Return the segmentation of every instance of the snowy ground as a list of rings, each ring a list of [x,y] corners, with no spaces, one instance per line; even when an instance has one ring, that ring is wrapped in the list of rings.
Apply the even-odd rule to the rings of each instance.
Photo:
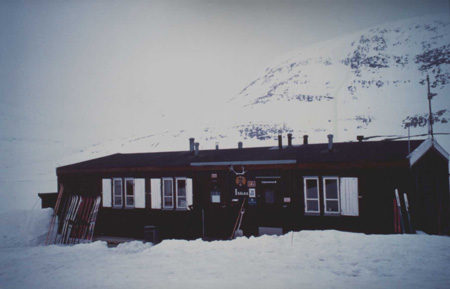
[[[0,214],[0,288],[201,288],[367,288],[450,288],[450,237],[419,235],[369,235],[329,231],[303,231],[278,237],[266,236],[255,238],[240,238],[233,241],[204,242],[200,241],[167,240],[155,246],[138,242],[127,243],[115,248],[108,248],[104,242],[98,242],[72,246],[42,245],[52,210],[41,210],[4,212]]]

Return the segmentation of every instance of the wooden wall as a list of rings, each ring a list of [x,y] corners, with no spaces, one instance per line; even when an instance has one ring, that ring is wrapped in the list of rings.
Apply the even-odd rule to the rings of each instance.
[[[264,206],[257,200],[255,205],[247,202],[241,228],[247,236],[258,234],[258,227],[281,227],[284,233],[293,230],[331,229],[369,233],[394,233],[393,206],[394,191],[397,187],[401,193],[406,192],[413,206],[414,220],[418,227],[432,233],[437,233],[448,226],[448,194],[430,195],[427,185],[434,184],[440,191],[448,189],[448,168],[444,170],[445,161],[439,161],[431,155],[412,170],[408,168],[357,168],[345,167],[337,169],[318,169],[312,170],[285,168],[247,168],[246,179],[256,181],[262,177],[278,177],[275,205]],[[64,183],[66,199],[70,194],[89,195],[101,195],[102,178],[123,177],[146,178],[146,209],[119,209],[101,208],[96,226],[96,235],[144,238],[144,226],[157,226],[161,239],[174,238],[194,239],[202,237],[224,239],[230,238],[243,198],[233,201],[236,175],[225,167],[206,170],[156,172],[145,172],[65,174],[59,176],[58,181]],[[360,213],[358,217],[311,215],[304,215],[303,176],[320,176],[357,177],[359,185],[359,209]],[[194,197],[193,210],[186,211],[150,210],[150,179],[162,177],[188,177],[193,179]],[[210,192],[215,184],[221,190],[221,203],[211,203]],[[436,213],[432,212],[438,199],[443,204],[440,208],[440,226],[436,221]],[[259,183],[255,188],[258,196]],[[436,168],[429,172],[431,166]],[[436,167],[435,162],[441,164]],[[322,197],[322,187],[320,193]]]

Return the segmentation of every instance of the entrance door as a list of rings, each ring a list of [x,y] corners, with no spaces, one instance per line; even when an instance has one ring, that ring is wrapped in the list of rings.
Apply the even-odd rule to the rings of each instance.
[[[257,222],[259,226],[259,234],[278,234],[276,235],[282,234],[282,197],[280,189],[280,178],[274,179],[264,179],[258,180],[256,188],[257,204]]]

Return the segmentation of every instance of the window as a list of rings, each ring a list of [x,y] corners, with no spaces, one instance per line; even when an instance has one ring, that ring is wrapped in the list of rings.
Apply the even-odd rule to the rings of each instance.
[[[217,185],[214,185],[214,186],[210,193],[211,197],[211,202],[214,203],[220,203],[221,201],[221,194],[220,190]]]
[[[123,191],[122,186],[123,188],[122,179],[120,178],[114,178],[113,181],[113,207],[116,208],[121,208],[123,205]]]
[[[134,194],[135,190],[134,183],[134,179],[125,179],[125,207],[132,208],[134,208]]]
[[[127,208],[138,208],[142,209],[146,207],[145,194],[145,178],[107,178],[102,180],[102,196],[103,200],[102,203],[103,207],[108,208],[112,207],[116,209]]]
[[[173,199],[174,199],[173,188],[173,179],[171,178],[165,178],[162,183],[163,185],[162,189],[163,193],[163,208],[166,209],[172,209],[174,208],[174,204]]]
[[[151,209],[160,209],[171,210],[175,209],[180,210],[188,210],[193,203],[192,180],[193,179],[182,177],[178,178],[172,178],[150,179],[151,197]]]
[[[318,177],[304,177],[304,184],[305,206],[305,213],[320,213],[319,194],[319,184]]]
[[[177,178],[176,181],[176,197],[177,203],[176,205],[177,209],[187,209],[186,187],[186,179],[184,178]]]
[[[324,177],[323,180],[323,184],[324,206],[324,213],[327,214],[339,214],[340,212],[339,195],[339,181],[338,177]]]
[[[320,177],[322,181],[322,187],[319,189],[319,176],[313,176],[309,177],[304,177],[304,189],[305,209],[305,213],[321,213],[321,207],[322,205],[324,215],[359,216],[358,199],[358,178],[354,177],[348,177],[340,178],[336,176],[330,176]],[[321,203],[319,195],[322,193],[323,198],[323,202]]]

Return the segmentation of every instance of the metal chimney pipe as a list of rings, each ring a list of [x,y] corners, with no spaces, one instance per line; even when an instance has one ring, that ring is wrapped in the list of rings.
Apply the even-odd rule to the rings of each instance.
[[[330,152],[333,151],[333,136],[334,135],[330,134],[326,137],[328,137],[328,149]]]
[[[215,147],[216,150],[219,150],[219,142],[216,142]]]
[[[278,135],[278,145],[279,149],[282,149],[282,136],[280,135]]]
[[[308,135],[304,135],[303,138],[303,144],[306,145],[308,144]]]
[[[199,152],[199,144],[197,141],[194,145],[195,149],[195,156],[198,156]]]
[[[290,133],[286,136],[288,136],[288,146],[292,146],[292,133]]]
[[[238,149],[242,149],[243,148],[243,144],[240,140],[240,142],[238,142]]]
[[[193,138],[189,138],[189,151],[192,152],[194,151],[194,143],[195,139]]]

